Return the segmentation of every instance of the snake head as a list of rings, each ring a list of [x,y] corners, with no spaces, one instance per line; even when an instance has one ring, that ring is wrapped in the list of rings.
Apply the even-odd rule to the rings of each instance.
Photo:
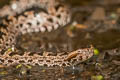
[[[67,60],[73,64],[74,65],[80,64],[79,63],[87,60],[93,56],[94,52],[94,48],[92,46],[91,48],[79,49],[70,53],[67,57],[66,60]]]

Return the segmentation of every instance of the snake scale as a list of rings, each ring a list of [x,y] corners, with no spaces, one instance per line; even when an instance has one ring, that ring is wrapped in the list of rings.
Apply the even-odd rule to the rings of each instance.
[[[80,62],[82,62],[92,57],[94,52],[94,50],[92,46],[91,48],[79,49],[77,50],[72,52],[54,55],[53,55],[49,53],[44,53],[41,55],[38,53],[37,52],[32,54],[31,56],[31,52],[24,52],[24,54],[23,55],[15,54],[11,52],[3,52],[1,51],[6,50],[15,46],[16,42],[16,37],[21,34],[23,35],[27,33],[38,32],[43,32],[47,31],[49,32],[56,29],[61,26],[64,26],[70,22],[71,18],[70,10],[69,7],[62,4],[57,1],[53,0],[12,0],[9,5],[7,5],[0,9],[0,14],[2,21],[1,19],[0,28],[0,52],[1,50],[0,57],[0,64],[3,65],[9,66],[15,64],[36,65],[45,66],[70,66],[78,64]]]

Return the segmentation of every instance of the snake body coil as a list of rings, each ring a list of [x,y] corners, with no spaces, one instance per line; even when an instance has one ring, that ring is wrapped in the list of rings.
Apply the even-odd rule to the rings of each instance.
[[[3,7],[0,11],[0,16],[3,17],[7,16],[7,18],[3,19],[2,20],[0,26],[0,48],[1,52],[2,50],[10,48],[16,44],[16,37],[21,34],[36,32],[43,32],[47,31],[49,32],[56,29],[61,26],[64,26],[70,22],[71,16],[70,12],[68,7],[59,3],[54,0],[22,0],[16,1],[18,0],[13,0],[10,5]],[[31,52],[25,52],[23,56],[16,54],[11,56],[9,55],[13,53],[8,53],[0,54],[0,64],[7,65],[7,66],[18,63],[24,64],[37,65],[35,64],[42,66],[46,65],[48,66],[52,66],[56,65],[61,66],[70,66],[86,60],[93,56],[93,48],[88,48],[84,49],[80,49],[67,54],[61,54],[63,55],[58,54],[54,56],[55,55],[48,54],[40,55],[36,53],[31,56],[30,53]],[[33,10],[31,9],[34,8]]]

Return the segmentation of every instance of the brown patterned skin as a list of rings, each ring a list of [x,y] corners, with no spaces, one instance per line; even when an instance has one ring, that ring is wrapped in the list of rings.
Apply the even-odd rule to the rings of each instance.
[[[13,47],[11,46],[15,45],[16,40],[16,36],[19,36],[17,35],[22,34],[34,32],[43,32],[47,31],[49,32],[56,29],[61,26],[64,26],[70,22],[70,15],[68,11],[69,11],[68,8],[63,5],[57,4],[55,4],[54,0],[50,0],[52,1],[50,3],[49,0],[35,0],[35,1],[31,0],[23,0],[23,3],[21,0],[19,1],[13,1],[11,5],[15,4],[18,5],[17,9],[14,10],[16,11],[11,11],[11,14],[10,12],[9,15],[6,19],[2,20],[2,22],[0,25],[1,26],[0,29],[1,38],[0,39],[0,45],[1,51],[3,47],[3,49]],[[28,7],[34,6],[38,5],[37,11],[36,12],[33,8],[33,10],[27,10]],[[45,9],[46,10],[41,10],[41,4]],[[6,10],[6,8],[5,11],[3,10],[2,9],[1,14],[5,12]],[[6,13],[7,14],[3,14],[5,15],[3,16],[8,15],[7,11]],[[12,10],[10,9],[7,10],[8,11]],[[47,3],[48,1],[49,3],[49,4]],[[37,1],[39,2],[34,2]],[[40,6],[40,11],[39,9]],[[24,10],[26,11],[23,11]],[[16,15],[15,13],[16,12]]]
[[[84,61],[92,57],[94,53],[94,50],[92,46],[91,48],[79,49],[75,51],[67,53],[57,53],[57,55],[53,55],[53,53],[48,53],[50,52],[43,53],[43,55],[38,54],[40,53],[35,53],[25,52],[24,55],[20,55],[12,53],[5,53],[4,55],[0,55],[1,59],[0,57],[0,64],[2,64],[6,66],[8,66],[16,64],[32,65],[33,66],[37,65],[42,66],[48,66],[46,67],[55,66],[61,66],[59,67],[63,66],[61,67],[65,66],[63,67],[69,66],[73,66],[79,64],[79,63]],[[12,55],[13,54],[15,55]],[[32,54],[34,55],[31,55]]]
[[[17,0],[13,0],[10,5],[3,7],[0,11],[1,11],[0,14],[1,17],[7,16],[7,18],[6,18],[1,21],[0,28],[0,51],[9,49],[14,47],[17,41],[16,42],[16,37],[21,34],[36,32],[43,32],[47,31],[49,32],[56,29],[60,26],[64,26],[70,22],[71,15],[69,11],[69,8],[63,5],[56,2],[54,1],[56,0]],[[66,54],[61,54],[63,55],[57,54],[56,56],[47,54],[40,55],[36,53],[35,52],[32,56],[28,55],[32,53],[28,52],[24,52],[24,55],[21,56],[21,55],[16,54],[12,56],[9,55],[13,54],[9,52],[5,52],[4,55],[1,51],[0,58],[0,64],[6,65],[9,66],[15,64],[23,64],[36,65],[45,66],[43,65],[52,66],[69,66],[77,64],[88,59],[93,56],[94,50],[93,48],[88,48],[84,49],[79,49],[70,53]],[[36,8],[37,5],[37,9],[35,12],[35,9],[31,10],[32,8]],[[43,10],[39,10],[39,8],[45,9]]]

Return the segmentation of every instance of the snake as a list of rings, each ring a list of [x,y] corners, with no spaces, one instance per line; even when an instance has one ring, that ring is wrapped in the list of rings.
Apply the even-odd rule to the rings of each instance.
[[[49,52],[45,52],[42,54],[41,54],[37,52],[31,53],[33,52],[24,52],[23,56],[17,53],[7,51],[5,52],[2,51],[7,50],[10,48],[13,48],[17,42],[16,37],[20,35],[23,35],[27,33],[39,32],[43,33],[47,31],[50,32],[57,29],[57,28],[62,27],[70,23],[71,19],[71,15],[70,8],[56,0],[11,0],[10,4],[8,5],[6,5],[0,9],[0,15],[1,19],[0,24],[0,63],[1,65],[10,66],[16,64],[33,65],[33,66],[37,65],[42,66],[70,66],[79,64],[79,63],[87,60],[92,57],[94,53],[94,49],[93,47],[75,50],[75,51],[63,53],[58,53],[55,55],[54,55]]]

